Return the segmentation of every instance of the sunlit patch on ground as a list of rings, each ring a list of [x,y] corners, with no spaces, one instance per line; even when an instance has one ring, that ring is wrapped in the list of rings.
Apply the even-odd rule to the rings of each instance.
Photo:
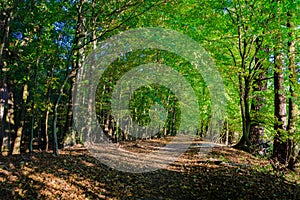
[[[295,181],[299,181],[299,176],[294,172],[293,176],[287,173],[286,177],[290,176],[289,180],[276,176],[269,162],[255,157],[244,152],[223,146],[212,148],[211,152],[204,157],[198,155],[201,150],[201,141],[197,141],[193,146],[176,161],[166,168],[147,173],[135,174],[118,171],[104,165],[98,160],[91,156],[89,152],[82,146],[78,146],[60,151],[60,156],[56,157],[49,152],[41,152],[31,155],[17,155],[10,157],[0,157],[0,185],[1,199],[100,199],[195,199],[200,197],[206,199],[247,199],[251,198],[262,199],[300,199],[300,188]],[[154,151],[158,148],[163,146],[171,140],[165,139],[157,139],[123,143],[120,147],[136,153],[140,152],[144,153]]]

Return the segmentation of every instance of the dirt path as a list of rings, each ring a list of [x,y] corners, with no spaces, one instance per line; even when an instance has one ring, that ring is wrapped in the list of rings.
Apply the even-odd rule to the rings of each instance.
[[[8,157],[0,157],[0,199],[116,199],[300,199],[300,181],[291,173],[288,181],[283,177],[276,176],[269,162],[265,160],[261,160],[241,151],[225,147],[217,147],[206,157],[199,157],[199,149],[196,143],[175,162],[166,168],[147,173],[135,174],[117,171],[106,166],[90,155],[88,151],[82,147],[71,148],[60,152],[61,156],[55,157],[50,153],[35,153],[31,156],[27,155]],[[164,144],[168,141],[158,140],[143,141],[121,144],[121,148],[137,152],[148,152]]]

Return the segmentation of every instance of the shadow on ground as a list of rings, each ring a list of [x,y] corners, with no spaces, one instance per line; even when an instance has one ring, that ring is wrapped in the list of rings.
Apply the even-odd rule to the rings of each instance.
[[[138,174],[128,173],[117,171],[106,166],[91,156],[83,147],[66,151],[62,151],[60,156],[56,157],[49,153],[42,152],[31,155],[17,155],[10,157],[0,157],[0,199],[300,199],[300,186],[295,183],[288,182],[283,178],[277,177],[268,173],[263,173],[256,170],[249,165],[243,164],[238,161],[234,163],[225,159],[220,163],[197,159],[197,150],[192,150],[188,152],[179,160],[171,165],[166,169],[161,169],[153,172]],[[243,160],[249,160],[249,158],[243,159],[244,155],[229,148],[221,148],[216,154],[227,156],[234,156],[239,157]]]

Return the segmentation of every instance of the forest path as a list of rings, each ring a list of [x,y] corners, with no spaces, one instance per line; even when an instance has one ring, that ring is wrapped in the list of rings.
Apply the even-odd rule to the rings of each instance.
[[[60,156],[56,157],[49,152],[37,152],[32,155],[27,154],[8,157],[0,157],[0,199],[117,199],[300,199],[300,179],[296,172],[291,172],[284,176],[276,176],[269,161],[257,158],[245,152],[223,146],[215,147],[203,156],[199,147],[206,145],[201,141],[195,141],[193,145],[175,162],[165,168],[146,173],[131,173],[118,171],[108,167],[95,158],[82,146],[77,146],[60,151]],[[121,148],[134,152],[148,152],[162,146],[167,143],[169,139],[156,139],[133,142],[127,142],[120,145]]]

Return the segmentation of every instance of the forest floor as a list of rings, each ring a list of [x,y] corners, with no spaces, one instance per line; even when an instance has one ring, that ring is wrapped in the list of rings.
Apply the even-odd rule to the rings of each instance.
[[[115,170],[103,164],[92,156],[83,146],[77,146],[60,151],[60,155],[56,157],[50,152],[36,152],[31,155],[27,154],[8,157],[0,156],[0,199],[74,199],[193,199],[300,199],[300,185],[299,172],[288,172],[284,174],[274,171],[269,161],[265,159],[260,159],[242,151],[227,147],[215,147],[204,157],[199,156],[200,149],[196,145],[202,141],[195,141],[195,145],[183,154],[177,161],[165,168],[146,173],[130,173]],[[162,146],[169,140],[161,139],[134,142],[125,142],[121,147],[136,152],[146,151],[154,147]]]

